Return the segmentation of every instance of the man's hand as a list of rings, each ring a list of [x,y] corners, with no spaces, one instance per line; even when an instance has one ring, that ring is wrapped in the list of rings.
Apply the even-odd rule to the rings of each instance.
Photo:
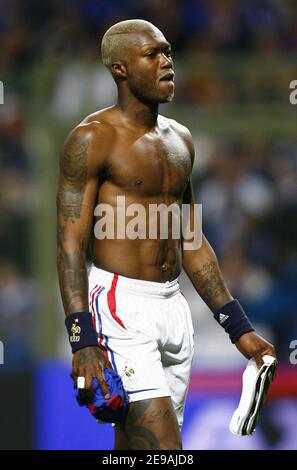
[[[72,373],[71,375],[77,388],[77,377],[85,377],[85,387],[80,392],[80,393],[86,401],[92,402],[94,394],[92,386],[92,379],[97,378],[100,387],[106,399],[109,399],[109,390],[104,377],[104,368],[108,368],[113,369],[110,363],[106,358],[102,350],[98,346],[86,347],[77,351],[73,354],[72,369]]]
[[[235,344],[237,348],[247,359],[254,358],[259,369],[264,363],[262,358],[264,355],[268,355],[272,356],[276,358],[276,353],[273,345],[268,342],[263,338],[253,332],[249,332],[244,334],[239,338]]]

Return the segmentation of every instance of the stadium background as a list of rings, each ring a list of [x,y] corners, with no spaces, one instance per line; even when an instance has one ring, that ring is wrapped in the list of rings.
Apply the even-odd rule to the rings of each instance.
[[[191,303],[195,332],[196,350],[183,434],[185,449],[297,449],[297,384],[295,358],[292,341],[297,340],[297,279],[296,225],[297,187],[296,107],[289,102],[289,83],[297,77],[297,2],[292,0],[175,0],[119,0],[115,1],[99,0],[0,0],[0,79],[4,85],[4,103],[0,107],[0,337],[4,347],[4,364],[0,364],[0,449],[37,448],[41,449],[112,448],[112,431],[110,425],[98,426],[88,412],[76,406],[69,376],[71,358],[64,325],[55,269],[55,198],[59,151],[67,133],[88,113],[113,103],[115,90],[112,80],[101,64],[99,53],[100,38],[106,29],[115,22],[130,18],[143,18],[151,21],[162,30],[172,44],[176,75],[176,96],[172,104],[162,107],[161,112],[182,122],[191,130],[196,145],[197,161],[194,171],[196,201],[202,203],[204,231],[217,252],[222,269],[234,296],[239,297],[259,331],[275,344],[280,361],[279,372],[262,415],[256,434],[250,438],[233,437],[228,430],[228,423],[239,399],[241,374],[246,362],[230,343],[184,277],[180,279],[184,293]]]

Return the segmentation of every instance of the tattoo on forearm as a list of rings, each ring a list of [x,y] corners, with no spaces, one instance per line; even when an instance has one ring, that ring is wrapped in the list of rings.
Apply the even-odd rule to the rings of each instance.
[[[58,193],[58,211],[63,217],[66,222],[69,219],[78,219],[80,216],[84,192],[87,179],[87,167],[86,163],[87,157],[87,152],[89,144],[89,138],[85,137],[72,137],[68,143],[62,159],[61,168],[62,183]]]
[[[88,296],[88,284],[86,266],[84,258],[81,253],[81,252],[66,254],[61,246],[58,250],[58,267],[62,296],[65,309],[67,313],[83,310],[88,310],[87,300]]]
[[[220,307],[224,303],[230,300],[230,295],[224,281],[218,265],[215,261],[211,261],[204,264],[200,270],[193,272],[193,281],[198,292],[206,303],[211,309],[215,309]]]

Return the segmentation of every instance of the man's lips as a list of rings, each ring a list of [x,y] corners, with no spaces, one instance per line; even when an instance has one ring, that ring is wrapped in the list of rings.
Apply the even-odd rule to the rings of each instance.
[[[160,81],[173,81],[175,75],[174,72],[169,72],[171,73],[168,73],[164,75],[160,78]]]

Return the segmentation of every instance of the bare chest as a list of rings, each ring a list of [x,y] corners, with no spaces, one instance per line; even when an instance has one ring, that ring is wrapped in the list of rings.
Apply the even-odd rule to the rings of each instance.
[[[119,139],[110,157],[109,180],[115,185],[121,188],[126,192],[133,193],[146,197],[152,196],[165,195],[176,197],[181,197],[187,185],[191,171],[191,157],[188,148],[182,139],[172,132],[169,136],[155,136],[145,135],[135,140]]]

